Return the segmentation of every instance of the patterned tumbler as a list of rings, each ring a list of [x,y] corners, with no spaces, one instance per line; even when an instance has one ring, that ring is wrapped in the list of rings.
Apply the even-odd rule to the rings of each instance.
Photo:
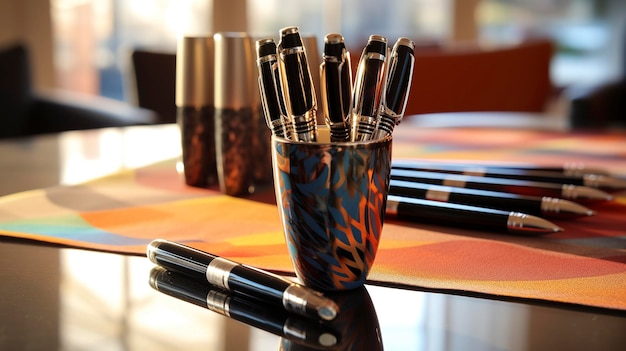
[[[272,157],[277,201],[290,256],[297,276],[306,285],[322,291],[337,291],[357,288],[364,284],[374,261],[382,231],[390,173],[392,137],[363,142],[343,143],[318,142],[312,143],[298,142],[272,136]]]

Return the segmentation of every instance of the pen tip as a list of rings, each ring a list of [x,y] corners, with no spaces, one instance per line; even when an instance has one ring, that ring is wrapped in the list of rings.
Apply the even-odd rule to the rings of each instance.
[[[586,214],[588,215],[586,216],[593,216],[597,213],[596,212],[592,210],[588,210]]]
[[[553,231],[556,233],[557,232],[563,232],[564,230],[564,228],[560,227],[556,226],[558,227],[554,227]]]

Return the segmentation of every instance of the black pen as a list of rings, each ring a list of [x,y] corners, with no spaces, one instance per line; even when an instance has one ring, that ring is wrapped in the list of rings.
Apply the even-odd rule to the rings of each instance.
[[[323,61],[320,66],[320,73],[322,109],[325,121],[329,128],[330,132],[331,141],[337,142],[350,141],[350,123],[349,118],[352,101],[352,76],[351,71],[350,56],[344,42],[344,38],[339,34],[334,33],[326,35],[324,48]]]
[[[317,109],[315,92],[306,53],[298,27],[287,27],[280,30],[280,41],[278,47],[281,81],[288,117],[292,126],[292,138],[297,141],[316,141],[316,117]]]
[[[283,310],[277,309],[272,305],[265,304],[257,300],[226,292],[210,285],[201,283],[184,275],[169,271],[161,267],[155,267],[150,272],[149,283],[151,287],[160,292],[181,300],[188,302],[252,326],[301,344],[314,347],[330,347],[336,345],[339,341],[339,337],[335,331],[318,323],[292,315]]]
[[[588,216],[594,215],[594,211],[574,202],[558,198],[521,195],[509,193],[426,184],[396,180],[390,180],[389,194],[399,196],[475,206],[522,212],[533,215],[551,217],[566,218]]]
[[[387,78],[386,86],[379,119],[375,134],[375,138],[379,139],[391,134],[397,124],[399,124],[403,118],[410,91],[415,61],[414,52],[415,44],[410,38],[401,37],[396,41],[390,54],[388,66],[389,72]]]
[[[270,38],[266,38],[256,41],[257,61],[257,65],[259,73],[258,83],[264,112],[267,124],[274,135],[285,138],[289,138],[289,134],[288,129],[285,123],[286,113],[281,86],[277,52],[277,47],[274,40]]]
[[[377,35],[371,35],[366,46],[363,51],[357,69],[353,94],[353,107],[351,115],[351,141],[366,141],[371,139],[375,130],[379,115],[385,91],[387,70],[386,66],[387,46],[387,38]]]
[[[611,195],[599,189],[582,186],[531,181],[499,178],[495,178],[431,172],[419,171],[391,168],[391,179],[401,180],[429,184],[494,191],[505,192],[523,195],[540,196],[545,196],[575,200],[599,200],[604,201],[613,199]]]
[[[387,201],[386,214],[399,218],[449,226],[458,226],[469,229],[485,230],[528,235],[538,235],[562,231],[563,229],[542,218],[514,211],[508,211],[434,201],[389,195]]]
[[[283,306],[287,311],[307,317],[328,320],[334,319],[338,312],[338,307],[333,301],[325,297],[320,293],[306,287],[265,271],[245,265],[180,244],[158,238],[149,244],[147,250],[147,257],[154,263],[170,270],[185,274],[197,279],[206,281],[211,284],[226,290],[246,295]]]
[[[542,171],[559,173],[567,175],[574,175],[579,176],[587,174],[610,175],[610,173],[605,169],[595,167],[591,167],[579,162],[567,162],[560,165],[537,165],[529,163],[511,162],[495,162],[486,164],[482,161],[463,162],[459,162],[455,160],[451,161],[431,160],[421,159],[423,160],[402,160],[394,161],[394,164],[414,164],[427,167],[430,166],[438,166],[451,164],[455,166],[461,166],[469,168],[487,169],[496,168],[514,169],[536,171]]]
[[[626,188],[626,181],[605,175],[588,174],[578,175],[568,175],[560,173],[545,171],[490,167],[468,167],[460,165],[450,164],[419,164],[418,162],[406,161],[397,161],[392,164],[393,168],[443,173],[471,175],[476,176],[511,179],[534,181],[551,183],[576,185],[597,188],[618,189],[622,189]]]

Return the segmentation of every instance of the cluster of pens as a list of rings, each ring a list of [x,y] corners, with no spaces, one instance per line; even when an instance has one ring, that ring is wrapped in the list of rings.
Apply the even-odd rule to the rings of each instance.
[[[594,211],[584,205],[612,199],[611,191],[626,189],[626,180],[610,176],[603,170],[585,168],[579,165],[566,165],[562,167],[543,167],[518,164],[483,166],[479,164],[468,164],[413,160],[409,161],[394,161],[392,165],[390,186],[386,214],[405,219],[438,224],[460,226],[473,229],[497,231],[528,235],[541,234],[562,231],[561,227],[542,217],[568,220],[594,215]]]
[[[388,48],[386,37],[375,35],[370,36],[359,62],[353,87],[350,56],[342,36],[338,34],[328,34],[325,38],[323,60],[320,66],[320,74],[323,115],[330,130],[330,137],[332,142],[349,142],[375,140],[389,135],[402,118],[409,93],[414,63],[414,42],[407,38],[399,38],[392,48]],[[260,92],[268,126],[276,136],[298,141],[311,142],[317,141],[317,101],[305,50],[297,27],[281,28],[278,46],[272,38],[257,40],[257,57]]]

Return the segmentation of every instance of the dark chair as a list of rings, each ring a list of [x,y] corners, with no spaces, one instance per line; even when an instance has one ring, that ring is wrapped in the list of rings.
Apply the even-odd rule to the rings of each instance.
[[[134,50],[131,55],[132,65],[134,72],[134,80],[137,102],[138,106],[144,108],[154,111],[158,115],[157,119],[157,123],[176,123],[176,117],[175,90],[176,88],[176,53],[155,52],[144,50]]]
[[[31,69],[29,59],[29,53],[26,46],[21,44],[16,44],[0,49],[0,138],[17,137],[46,133],[50,133],[74,130],[152,124],[155,120],[154,112],[144,109],[140,109],[119,101],[98,96],[52,90],[47,92],[35,91],[31,84]]]

